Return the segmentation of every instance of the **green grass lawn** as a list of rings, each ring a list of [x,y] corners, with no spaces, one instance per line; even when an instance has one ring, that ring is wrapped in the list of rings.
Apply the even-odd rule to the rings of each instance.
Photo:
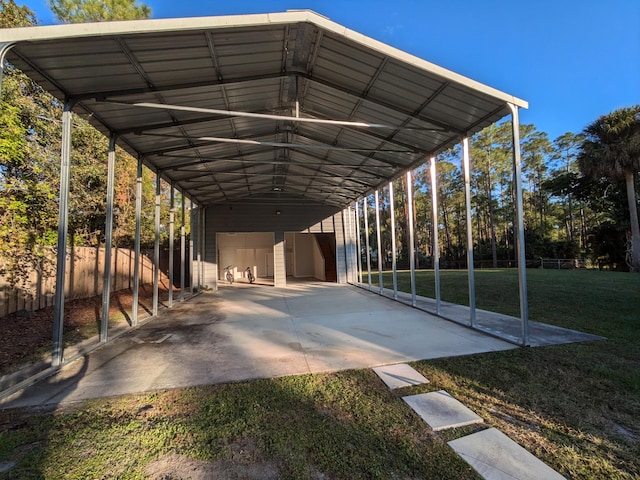
[[[390,479],[441,479],[480,478],[446,446],[447,441],[491,425],[498,428],[568,478],[583,479],[601,478],[640,479],[640,275],[607,272],[532,270],[528,273],[531,318],[608,337],[606,341],[538,348],[527,348],[463,357],[417,362],[412,365],[432,381],[427,385],[390,392],[370,369],[184,389],[90,401],[54,412],[20,410],[0,412],[0,470],[4,462],[16,462],[14,467],[0,474],[0,478],[181,478],[176,471],[206,469],[211,478]],[[484,418],[485,426],[434,433],[400,400],[403,395],[445,389]],[[477,307],[517,315],[517,272],[508,270],[477,270]],[[443,300],[466,303],[466,272],[443,271],[442,288]],[[432,296],[433,272],[418,272],[418,294]],[[400,284],[408,291],[408,274],[400,273]]]

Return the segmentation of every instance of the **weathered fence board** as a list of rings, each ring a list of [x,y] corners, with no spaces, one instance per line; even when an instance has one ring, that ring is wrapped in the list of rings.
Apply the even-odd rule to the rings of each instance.
[[[88,247],[73,247],[68,251],[65,284],[65,299],[74,299],[91,297],[102,293],[104,280],[105,254],[104,248]],[[55,271],[49,276],[35,269],[30,274],[24,287],[11,287],[4,276],[0,275],[0,317],[23,310],[31,311],[53,305],[55,289]],[[134,251],[124,248],[114,248],[112,254],[112,292],[132,287],[135,258]],[[153,282],[153,251],[145,251],[140,255],[140,284],[148,284]],[[167,281],[168,259],[168,250],[161,250],[161,281]],[[176,276],[175,283],[180,285],[180,279]]]

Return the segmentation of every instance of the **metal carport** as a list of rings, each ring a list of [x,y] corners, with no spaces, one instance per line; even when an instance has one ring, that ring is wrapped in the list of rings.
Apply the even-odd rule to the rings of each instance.
[[[513,120],[520,292],[523,344],[527,344],[527,308],[519,142],[518,108],[527,106],[526,102],[347,29],[309,10],[270,14],[78,24],[0,30],[0,58],[14,64],[64,103],[57,279],[64,279],[69,165],[71,142],[71,113],[81,115],[110,138],[107,245],[110,252],[115,154],[116,143],[139,159],[139,172],[144,164],[197,205],[199,276],[215,285],[217,270],[215,251],[204,242],[204,231],[232,208],[234,224],[271,218],[277,243],[288,229],[307,228],[329,217],[343,231],[343,281],[356,282],[355,242],[359,242],[359,201],[382,188],[427,161],[450,146],[462,142],[467,191],[467,213],[470,217],[468,137],[511,113]],[[53,366],[62,360],[63,288],[57,290]],[[471,326],[474,322],[473,263],[470,256]],[[156,208],[156,266],[159,252],[159,204]],[[286,211],[296,215],[266,217],[266,212]],[[106,318],[100,339],[106,340]],[[109,303],[108,282],[103,301]],[[469,231],[469,255],[474,242]]]

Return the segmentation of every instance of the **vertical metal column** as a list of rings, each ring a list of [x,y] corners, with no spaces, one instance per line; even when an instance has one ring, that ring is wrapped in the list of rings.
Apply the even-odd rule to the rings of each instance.
[[[349,267],[350,258],[349,251],[350,253],[349,237],[349,233],[347,219],[347,209],[342,209],[342,221],[343,243],[344,251],[345,267],[345,271],[346,283],[349,283],[350,265]]]
[[[106,195],[105,245],[105,260],[103,282],[102,313],[99,338],[100,342],[106,342],[108,338],[110,299],[110,294],[112,271],[112,246],[113,224],[114,194],[115,172],[115,149],[117,136],[112,134],[109,141],[108,158],[107,190]]]
[[[352,216],[352,212],[351,205],[349,205],[345,211],[346,219],[345,226],[347,230],[348,234],[348,245],[347,254],[348,274],[347,283],[355,283],[356,273],[355,271],[356,265],[354,253],[354,241]]]
[[[70,161],[72,118],[71,110],[73,106],[72,102],[67,99],[63,107],[62,120],[61,157],[60,176],[59,209],[57,247],[56,284],[54,303],[54,315],[52,357],[52,366],[56,367],[61,364],[63,356],[63,334],[66,264],[68,221],[68,208]]]
[[[529,342],[528,309],[526,265],[524,229],[523,198],[522,186],[521,169],[520,137],[519,130],[519,116],[518,107],[512,104],[508,103],[512,116],[513,161],[514,169],[514,180],[516,191],[516,199],[517,249],[519,284],[520,307],[521,319],[521,340],[523,346],[527,346]]]
[[[365,231],[366,253],[367,266],[368,278],[368,287],[370,291],[372,288],[371,267],[370,260],[369,230],[368,223],[367,200],[366,195],[363,200],[363,211]]]
[[[416,283],[415,260],[415,241],[413,215],[414,206],[413,203],[413,185],[412,172],[408,170],[406,178],[406,184],[408,208],[408,216],[407,223],[409,226],[409,247],[408,254],[410,263],[411,277],[411,284],[412,304],[415,308],[416,304]]]
[[[168,264],[169,275],[168,296],[168,308],[173,308],[173,296],[174,274],[174,233],[175,211],[175,189],[172,181],[170,192],[170,201],[169,224],[169,241]]]
[[[382,255],[381,232],[380,213],[379,196],[379,192],[377,189],[374,194],[375,198],[375,212],[376,226],[377,248],[378,271],[379,281],[379,293],[382,295],[384,292],[383,280],[382,267]]]
[[[180,237],[181,235],[180,244],[180,254],[181,258],[180,262],[181,268],[181,278],[180,297],[180,301],[183,302],[185,295],[185,286],[186,280],[185,275],[186,253],[186,229],[185,206],[185,199],[184,192],[181,192],[181,212],[182,216]]]
[[[4,70],[5,59],[8,52],[13,46],[15,44],[9,43],[0,43],[0,96],[2,91],[2,85]]]
[[[131,317],[132,321],[132,326],[136,326],[138,322],[138,308],[140,276],[140,264],[141,224],[142,198],[142,176],[143,162],[142,157],[139,157],[137,167],[136,194],[135,221],[135,234],[134,255],[135,259],[134,270],[133,298],[132,303],[132,313]]]
[[[433,259],[435,283],[436,312],[439,316],[441,313],[441,296],[440,273],[440,264],[439,259],[440,253],[439,249],[438,226],[438,218],[437,187],[436,164],[436,158],[431,156],[430,161],[431,191],[432,195],[433,248]]]
[[[390,220],[391,224],[392,260],[393,284],[393,295],[395,300],[399,299],[398,298],[397,269],[396,241],[395,220],[395,212],[394,199],[393,182],[389,182]]]
[[[361,246],[361,239],[360,224],[359,205],[359,201],[356,201],[355,205],[356,225],[356,233],[357,251],[358,273],[358,283],[362,284],[362,269]]]
[[[205,215],[205,207],[201,205],[198,211],[199,213],[198,230],[199,234],[198,263],[199,267],[198,276],[198,280],[199,291],[203,290],[204,282],[204,259],[205,237],[204,221]]]
[[[194,281],[195,277],[194,270],[194,231],[193,206],[193,202],[190,198],[188,211],[189,211],[190,228],[189,243],[189,276],[190,282],[189,289],[189,293],[193,295],[194,289]]]
[[[161,174],[159,170],[156,173],[155,217],[155,230],[154,253],[153,293],[153,298],[152,315],[156,317],[158,313],[159,293],[159,272],[160,250],[160,210],[161,204],[160,200],[161,194]]]
[[[467,136],[462,139],[463,153],[463,164],[465,188],[466,212],[467,244],[468,281],[470,316],[470,326],[475,328],[476,320],[475,281],[474,276],[473,235],[473,230],[471,210],[470,170],[469,140]]]
[[[200,290],[201,282],[200,256],[201,242],[201,233],[200,229],[201,225],[200,223],[201,219],[201,210],[199,204],[195,211],[196,223],[195,221],[196,226],[194,250],[195,258],[194,256],[195,280],[196,292]]]

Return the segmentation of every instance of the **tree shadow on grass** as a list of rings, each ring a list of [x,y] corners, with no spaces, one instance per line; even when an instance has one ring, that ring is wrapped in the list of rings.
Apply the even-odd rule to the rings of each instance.
[[[479,478],[401,399],[399,393],[389,391],[372,371],[366,370],[319,375],[312,375],[174,390],[91,402],[71,412],[43,422],[56,438],[55,445],[43,445],[25,461],[36,462],[28,468],[21,461],[14,472],[43,472],[46,465],[51,476],[59,472],[78,478],[144,475],[148,478],[217,478],[348,479]],[[10,442],[17,437],[28,436],[33,426],[23,426],[11,434]]]

